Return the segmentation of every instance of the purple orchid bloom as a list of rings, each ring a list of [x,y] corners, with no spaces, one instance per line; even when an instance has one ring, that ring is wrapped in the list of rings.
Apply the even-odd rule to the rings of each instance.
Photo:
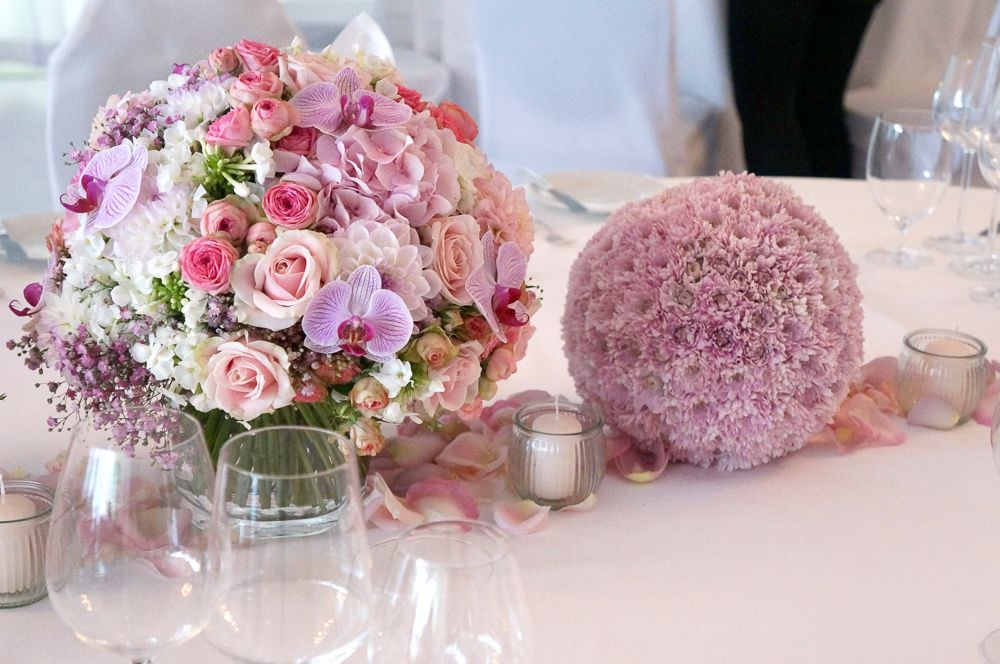
[[[71,212],[88,214],[84,226],[87,231],[102,230],[112,227],[124,218],[134,206],[138,199],[143,175],[148,161],[147,148],[126,142],[96,153],[82,170],[79,184],[74,185],[59,199],[65,209]]]
[[[289,101],[299,114],[299,125],[306,127],[315,127],[328,134],[339,134],[352,125],[365,128],[397,126],[407,121],[412,115],[411,107],[380,94],[362,89],[360,79],[356,71],[349,66],[339,71],[332,82],[323,81],[308,85]]]
[[[504,242],[498,249],[494,235],[490,232],[483,234],[484,263],[470,273],[465,285],[477,308],[484,317],[500,340],[506,343],[506,338],[500,326],[517,327],[527,324],[529,316],[520,299],[527,269],[527,258],[520,248],[513,242]]]
[[[18,300],[12,300],[8,306],[12,313],[20,317],[25,317],[33,315],[42,309],[42,297],[44,289],[41,283],[30,283],[23,289],[23,293],[27,306],[22,306]]]
[[[389,290],[381,288],[382,281],[376,267],[363,265],[355,269],[346,281],[337,281],[329,283],[319,290],[310,302],[302,321],[302,328],[306,335],[306,347],[321,353],[333,353],[341,351],[354,356],[366,356],[377,361],[387,361],[406,345],[412,333],[413,321],[408,308],[400,296]]]

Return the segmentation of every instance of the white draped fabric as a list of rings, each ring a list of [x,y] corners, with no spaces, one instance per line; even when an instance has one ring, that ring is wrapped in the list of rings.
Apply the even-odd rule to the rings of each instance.
[[[174,62],[192,62],[203,58],[216,47],[246,38],[277,44],[288,44],[296,33],[278,0],[146,0],[140,4],[132,0],[91,0],[78,21],[52,54],[49,63],[48,144],[50,185],[53,206],[75,170],[64,164],[63,154],[69,150],[71,142],[79,146],[86,141],[95,111],[113,94],[142,90],[153,80],[166,78]]]
[[[1000,623],[1000,476],[992,464],[988,429],[971,422],[950,433],[908,426],[909,440],[898,447],[865,448],[843,456],[829,448],[806,449],[763,467],[732,473],[673,465],[651,485],[631,485],[612,473],[604,480],[595,509],[585,513],[553,513],[542,531],[512,540],[512,549],[522,569],[538,647],[532,664],[648,664],[652,662],[700,662],[855,664],[974,664],[978,641]],[[1000,343],[995,311],[969,300],[970,283],[948,273],[940,256],[932,268],[908,272],[876,267],[862,260],[865,250],[894,241],[894,228],[876,207],[864,182],[794,179],[787,181],[831,223],[860,267],[859,282],[864,296],[866,356],[898,354],[904,333],[925,325],[957,328],[985,339],[994,358]],[[569,395],[574,391],[561,348],[560,323],[570,264],[598,223],[533,200],[533,212],[576,243],[560,247],[538,238],[529,278],[544,288],[544,303],[534,322],[539,328],[516,375],[501,385],[504,394],[535,387]],[[0,372],[5,378],[3,466],[37,470],[69,437],[45,432],[45,393],[12,353],[1,353]],[[46,601],[3,612],[0,622],[0,659],[21,664],[109,662],[114,657],[78,642]],[[156,659],[160,664],[221,664],[227,661],[200,637]],[[944,232],[953,224],[957,195],[953,189],[934,215],[914,228],[915,240]],[[0,274],[9,297],[19,284],[38,277],[42,267],[0,262]],[[969,201],[974,219],[985,226],[992,194],[973,188]],[[2,338],[17,335],[19,320],[0,316]]]

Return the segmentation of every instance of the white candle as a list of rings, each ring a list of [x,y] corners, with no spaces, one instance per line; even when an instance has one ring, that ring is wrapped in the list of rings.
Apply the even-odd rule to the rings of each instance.
[[[971,346],[967,343],[953,339],[933,339],[927,343],[923,349],[925,352],[951,358],[967,358],[976,354],[976,349]]]
[[[0,594],[17,592],[27,589],[35,583],[31,541],[32,535],[32,525],[14,522],[34,516],[38,511],[35,502],[25,495],[8,493],[0,475],[0,553]]]
[[[532,446],[532,470],[530,474],[530,490],[536,496],[545,500],[560,500],[571,496],[575,490],[577,475],[577,451],[582,435],[582,425],[573,412],[557,411],[539,415],[532,423],[530,428],[534,430]]]

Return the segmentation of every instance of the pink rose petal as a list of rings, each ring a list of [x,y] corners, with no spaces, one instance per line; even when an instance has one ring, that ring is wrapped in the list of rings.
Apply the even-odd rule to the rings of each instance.
[[[550,510],[550,506],[541,506],[530,500],[523,500],[516,503],[495,503],[493,507],[493,518],[496,525],[505,532],[516,535],[523,535],[535,532],[543,527],[547,521]]]
[[[425,519],[423,515],[411,509],[392,492],[380,475],[375,475],[372,482],[374,492],[381,497],[378,505],[371,515],[370,520],[375,526],[383,530],[400,530],[410,526],[422,523]]]
[[[615,464],[620,473],[628,480],[638,483],[645,483],[654,480],[662,474],[669,461],[665,447],[660,443],[653,443],[650,450],[646,451],[641,450],[634,444],[615,459]]]
[[[454,479],[453,474],[444,468],[431,462],[428,462],[405,468],[400,472],[391,480],[390,485],[394,492],[405,495],[412,485],[431,479]]]
[[[432,461],[447,445],[445,439],[436,432],[426,432],[407,436],[398,435],[390,438],[387,444],[386,453],[398,466],[407,467],[414,466]]]
[[[457,481],[438,479],[429,479],[411,486],[406,495],[406,504],[413,510],[429,520],[454,519],[479,519],[479,510],[473,498],[465,488]]]
[[[506,460],[506,449],[491,445],[483,435],[469,431],[458,435],[434,460],[437,464],[446,468],[467,479],[472,479],[485,477],[493,473],[502,467]]]
[[[907,423],[938,429],[950,429],[957,426],[961,413],[947,400],[932,395],[928,395],[920,398],[911,408],[907,416]]]

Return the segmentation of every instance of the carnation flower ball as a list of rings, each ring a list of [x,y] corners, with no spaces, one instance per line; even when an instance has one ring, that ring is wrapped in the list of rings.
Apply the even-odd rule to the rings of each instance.
[[[579,394],[599,407],[608,423],[634,439],[641,451],[663,444],[672,460],[727,469],[750,468],[797,450],[833,417],[862,361],[862,308],[855,268],[831,227],[787,186],[751,175],[727,173],[673,188],[619,209],[588,243],[572,267],[563,324],[565,352]]]

